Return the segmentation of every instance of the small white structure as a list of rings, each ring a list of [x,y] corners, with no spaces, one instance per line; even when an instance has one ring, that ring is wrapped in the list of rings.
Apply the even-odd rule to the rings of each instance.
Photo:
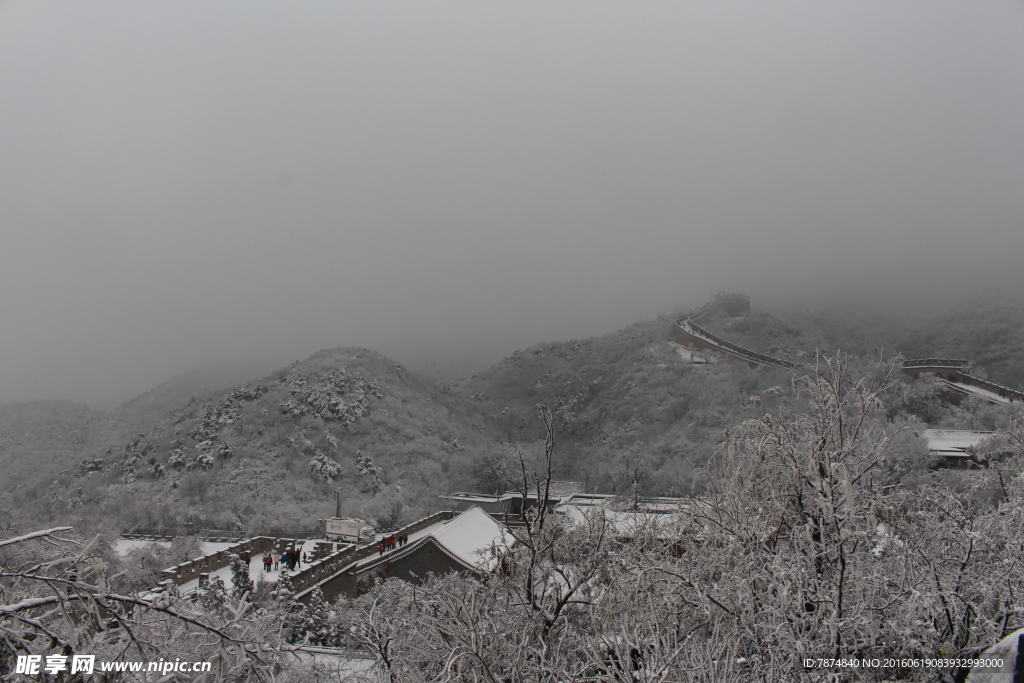
[[[660,532],[668,532],[670,527],[685,520],[692,502],[685,498],[663,497],[644,498],[636,503],[635,509],[617,510],[612,507],[618,497],[608,494],[573,494],[561,500],[554,512],[563,514],[572,521],[578,523],[590,523],[603,517],[612,533],[622,536],[632,536],[641,530]]]
[[[368,525],[364,520],[346,517],[334,517],[322,520],[325,538],[332,541],[342,541],[352,543],[368,542],[374,540],[375,532],[374,528]]]
[[[947,467],[960,468],[970,467],[970,456],[968,449],[975,447],[995,435],[995,432],[987,431],[936,429],[926,429],[921,435],[926,441],[930,456],[940,459],[940,464]]]

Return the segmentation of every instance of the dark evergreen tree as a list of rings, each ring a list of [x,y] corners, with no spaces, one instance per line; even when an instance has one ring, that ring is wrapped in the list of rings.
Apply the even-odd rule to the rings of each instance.
[[[197,591],[197,598],[199,605],[203,611],[209,614],[215,614],[224,611],[229,597],[226,587],[223,581],[220,577],[213,577],[208,583]]]
[[[279,579],[275,584],[272,592],[273,602],[273,609],[278,616],[282,630],[282,634],[285,640],[290,643],[301,642],[299,632],[304,605],[296,599],[292,578],[286,571],[282,570]]]
[[[329,606],[320,588],[316,587],[311,593],[310,600],[299,616],[296,633],[296,641],[319,646],[340,646],[340,634],[336,626],[332,623]]]
[[[230,567],[232,574],[232,582],[234,587],[232,595],[237,599],[241,599],[246,596],[251,596],[254,590],[254,586],[249,573],[249,565],[239,554],[233,554],[231,560]]]

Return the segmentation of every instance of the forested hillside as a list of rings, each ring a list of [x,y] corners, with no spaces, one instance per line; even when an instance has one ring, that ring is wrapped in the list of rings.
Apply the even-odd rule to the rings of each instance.
[[[556,477],[579,480],[588,490],[624,494],[684,494],[703,490],[709,462],[729,429],[750,417],[803,412],[803,399],[792,390],[790,372],[723,360],[709,354],[693,354],[668,340],[672,320],[659,317],[595,338],[541,344],[516,352],[488,370],[458,381],[431,380],[367,349],[332,349],[232,389],[211,390],[198,376],[176,378],[106,414],[65,400],[15,404],[0,408],[0,491],[5,503],[40,518],[119,531],[193,523],[198,528],[305,534],[333,510],[333,490],[342,488],[345,513],[382,525],[404,522],[439,508],[438,495],[457,489],[492,490],[501,486],[493,469],[518,451],[532,457],[544,439],[536,405],[549,405],[556,422]],[[963,356],[996,381],[1013,384],[1023,379],[1022,312],[1003,299],[991,297],[925,320],[838,310],[777,315],[755,310],[750,317],[716,319],[704,324],[715,334],[753,350],[796,361],[812,363],[816,353],[847,352],[852,375],[862,376],[897,356]],[[914,384],[906,384],[888,400],[887,414],[915,425],[992,429],[1008,420],[1008,411],[972,402],[951,406],[940,387],[923,380]]]
[[[338,349],[317,353],[309,359],[232,391],[182,400],[175,409],[161,412],[146,408],[154,396],[130,402],[116,415],[92,418],[93,435],[55,456],[34,459],[41,476],[32,481],[13,484],[10,504],[51,518],[88,526],[108,522],[121,530],[191,522],[199,528],[312,534],[317,520],[333,513],[333,489],[343,488],[346,514],[359,515],[383,526],[411,518],[437,506],[436,495],[465,482],[469,458],[495,447],[494,427],[466,400],[370,351],[361,349]],[[28,443],[8,441],[7,458],[21,464],[36,448]],[[53,446],[70,438],[55,430]],[[49,442],[49,437],[38,433],[32,444]]]
[[[728,427],[765,412],[799,413],[804,407],[790,389],[790,372],[720,360],[710,354],[699,354],[694,363],[690,353],[666,340],[671,321],[664,318],[640,323],[614,333],[589,339],[538,345],[516,353],[466,382],[462,389],[482,404],[510,442],[538,438],[536,422],[530,419],[538,402],[550,405],[559,423],[561,476],[580,480],[592,490],[660,494],[700,491],[707,464]],[[868,375],[880,364],[890,368],[900,357],[952,356],[967,358],[982,373],[1011,385],[1024,367],[1022,312],[1004,299],[989,296],[983,303],[972,302],[934,319],[845,308],[775,314],[756,310],[748,317],[721,317],[703,324],[710,332],[751,350],[814,366],[816,356],[842,353],[849,358],[852,376]],[[1010,412],[978,403],[950,404],[941,388],[924,381],[914,385],[897,372],[893,378],[904,388],[889,398],[888,415],[948,427],[990,429],[1005,423]]]
[[[80,456],[98,443],[101,430],[108,420],[107,415],[84,404],[61,400],[45,400],[0,406],[0,491],[7,491],[16,487],[39,483],[41,478],[51,477],[59,470],[72,467]]]
[[[1007,297],[992,293],[954,307],[940,315],[923,322],[907,332],[899,342],[907,357],[922,356],[969,359],[972,364],[972,373],[1001,384],[1015,388],[1024,385],[1024,310]]]
[[[728,425],[790,400],[788,373],[775,370],[751,371],[747,366],[728,362],[692,363],[689,355],[667,340],[668,319],[645,321],[603,337],[538,345],[517,353],[465,383],[461,390],[478,400],[509,442],[529,441],[540,437],[535,416],[538,402],[549,406],[554,414],[559,445],[559,476],[580,480],[589,490],[625,493],[637,488],[644,493],[679,494],[692,491]]]

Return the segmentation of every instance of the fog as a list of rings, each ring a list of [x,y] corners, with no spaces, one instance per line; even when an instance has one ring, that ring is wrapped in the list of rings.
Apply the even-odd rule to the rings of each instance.
[[[747,292],[756,308],[843,301],[930,306],[989,287],[1024,290],[1024,6],[1016,2],[882,2],[539,3],[6,3],[0,7],[0,403],[60,396],[107,409],[181,372],[218,365],[268,369],[335,345],[367,346],[413,366],[479,367],[536,342],[601,334],[680,306],[697,306],[718,290]]]

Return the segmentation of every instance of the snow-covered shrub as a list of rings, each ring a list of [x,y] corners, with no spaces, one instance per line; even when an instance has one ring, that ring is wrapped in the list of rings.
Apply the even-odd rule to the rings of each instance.
[[[332,481],[339,477],[341,473],[341,468],[339,464],[321,451],[318,448],[309,463],[310,469],[313,475],[325,481]]]
[[[283,413],[294,416],[311,415],[323,421],[338,421],[347,429],[359,419],[369,414],[369,397],[380,399],[384,396],[375,381],[368,381],[358,374],[349,375],[342,369],[323,373],[315,385],[301,375],[291,382],[289,389],[291,396],[279,404]]]
[[[198,589],[194,598],[205,613],[217,615],[224,613],[229,600],[229,596],[225,585],[223,581],[220,577],[214,576],[203,586]]]
[[[330,610],[325,598],[320,588],[316,587],[311,594],[309,603],[300,612],[295,615],[295,627],[291,635],[291,642],[300,643],[317,646],[332,647],[340,645],[341,641],[341,635],[336,624],[332,622]]]
[[[357,464],[360,474],[371,479],[373,483],[373,490],[375,494],[385,487],[381,479],[382,468],[378,467],[369,456],[364,456],[361,452],[357,452]]]
[[[213,456],[208,453],[202,453],[187,464],[187,469],[196,470],[208,470],[213,468],[215,464]]]
[[[167,465],[176,469],[181,469],[186,467],[188,460],[188,455],[184,448],[179,447],[173,450],[170,455]]]
[[[102,471],[104,463],[104,458],[88,458],[82,460],[80,463],[81,472],[85,474]]]

